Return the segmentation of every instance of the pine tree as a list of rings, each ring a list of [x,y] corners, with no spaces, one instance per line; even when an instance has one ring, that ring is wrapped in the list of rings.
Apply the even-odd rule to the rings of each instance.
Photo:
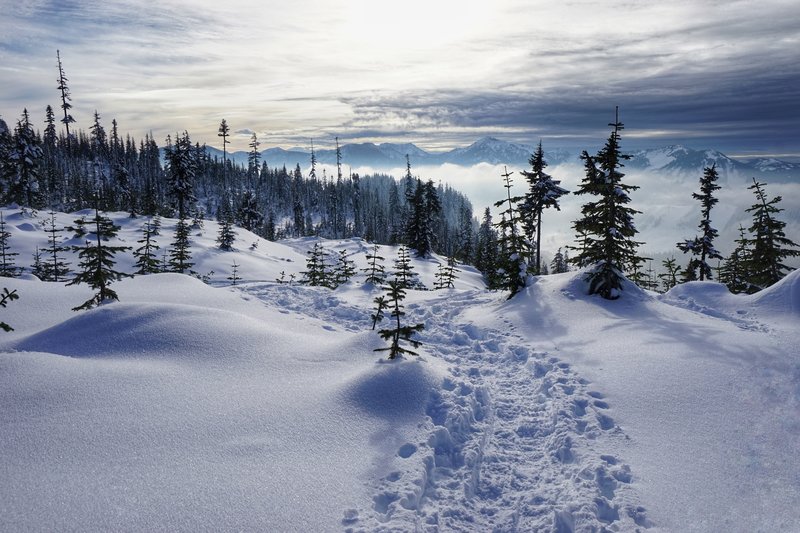
[[[349,258],[346,250],[343,249],[339,251],[336,265],[333,272],[333,280],[335,285],[338,286],[348,282],[355,274],[356,270],[354,261]]]
[[[59,244],[59,236],[63,230],[56,228],[55,219],[55,213],[51,211],[50,216],[49,225],[45,230],[48,235],[48,247],[44,249],[45,254],[49,257],[48,261],[44,262],[42,266],[42,281],[53,281],[55,282],[64,281],[70,273],[69,264],[63,260],[62,252],[70,251],[70,248]]]
[[[714,248],[713,241],[718,235],[717,230],[711,226],[710,213],[712,208],[719,200],[713,196],[713,192],[722,188],[715,183],[718,179],[718,174],[714,165],[704,168],[704,173],[700,180],[700,193],[693,193],[692,197],[701,202],[701,221],[699,225],[702,235],[677,243],[677,247],[685,253],[689,252],[695,256],[699,256],[699,259],[690,260],[686,273],[685,278],[698,279],[702,281],[712,279],[712,271],[707,259],[722,259],[722,255]]]
[[[176,134],[175,144],[173,145],[167,139],[167,145],[164,150],[166,165],[166,171],[168,186],[168,194],[173,197],[176,203],[178,218],[183,219],[187,218],[189,214],[190,203],[194,201],[194,187],[197,169],[197,159],[188,132],[184,132],[181,136]]]
[[[45,276],[44,271],[44,264],[42,260],[41,253],[37,245],[33,254],[33,258],[34,262],[31,268],[31,273],[35,276],[41,280],[43,280]]]
[[[260,164],[261,155],[259,149],[260,143],[255,132],[253,132],[250,143],[249,142],[250,151],[248,154],[248,177],[252,180],[257,176]]]
[[[382,321],[385,316],[385,311],[388,307],[389,303],[385,296],[382,295],[377,297],[373,300],[376,305],[376,310],[371,316],[373,321],[372,326],[372,330],[375,330],[377,323]]]
[[[236,237],[236,233],[233,228],[233,224],[231,223],[230,219],[226,218],[220,224],[217,240],[220,249],[226,251],[232,250]]]
[[[156,253],[160,248],[153,239],[155,227],[152,221],[147,221],[142,228],[142,239],[137,241],[141,246],[132,253],[136,259],[135,265],[137,268],[135,275],[144,275],[157,273],[161,271],[160,266],[160,262]]]
[[[556,274],[565,273],[569,271],[568,258],[564,252],[562,252],[562,248],[559,247],[551,263],[551,273]]]
[[[389,351],[389,359],[394,359],[405,354],[414,355],[419,355],[415,352],[402,346],[401,342],[409,343],[414,348],[420,346],[421,342],[411,338],[417,333],[424,329],[424,324],[420,323],[413,325],[402,325],[401,320],[405,314],[402,303],[406,295],[404,289],[396,279],[388,283],[388,294],[389,306],[392,310],[390,316],[395,319],[396,328],[390,329],[383,329],[378,332],[382,339],[392,342],[389,347],[375,349],[375,351]]]
[[[131,275],[114,270],[115,261],[114,254],[131,249],[126,246],[111,246],[104,242],[116,237],[120,227],[113,224],[112,220],[100,214],[96,207],[93,228],[88,234],[94,235],[94,244],[87,239],[85,247],[74,246],[73,250],[79,252],[80,261],[79,265],[82,270],[67,285],[85,283],[98,292],[93,297],[73,309],[75,311],[89,309],[110,300],[118,300],[118,295],[108,286],[114,281],[118,281],[125,277],[132,277]]]
[[[31,125],[27,109],[24,109],[22,117],[18,121],[9,147],[5,156],[5,163],[2,167],[3,173],[0,185],[4,185],[5,189],[2,199],[5,203],[14,203],[35,208],[40,207],[40,173],[44,155],[39,138]]]
[[[499,281],[498,288],[509,291],[509,299],[527,286],[528,266],[525,258],[529,256],[530,246],[526,240],[519,226],[519,218],[516,207],[524,198],[520,196],[512,197],[511,192],[513,183],[507,170],[502,175],[507,193],[506,199],[495,202],[494,207],[506,207],[501,213],[501,220],[497,225],[499,232],[498,244],[501,252],[497,267],[497,273]]]
[[[367,274],[365,283],[380,287],[386,280],[385,268],[383,264],[385,258],[378,255],[378,245],[375,243],[372,253],[366,255],[368,263],[368,267],[362,270]]]
[[[59,75],[57,88],[61,94],[62,108],[64,112],[64,118],[60,121],[64,124],[66,131],[67,145],[69,148],[70,137],[69,124],[74,123],[75,120],[68,111],[72,108],[70,91],[67,85],[68,78],[65,76],[64,71],[60,57],[60,51],[57,49],[57,55]]]
[[[478,235],[474,265],[483,275],[488,288],[493,290],[499,288],[499,281],[496,274],[497,270],[497,258],[499,254],[497,236],[492,219],[490,208],[486,207],[484,212],[484,216],[478,231]]]
[[[447,258],[446,264],[439,263],[435,275],[436,282],[433,289],[438,290],[446,288],[454,288],[454,282],[457,278],[457,273],[461,271],[456,268],[457,262],[453,256]]]
[[[238,269],[239,265],[234,261],[232,265],[232,271],[231,276],[227,277],[226,279],[230,280],[233,286],[234,286],[238,283],[236,282],[241,280],[241,279],[238,275]]]
[[[0,277],[18,277],[22,269],[15,266],[14,259],[19,253],[11,251],[9,243],[11,234],[7,229],[2,211],[0,211]]]
[[[626,206],[630,201],[629,192],[639,188],[621,182],[624,175],[619,169],[623,166],[622,162],[631,156],[621,154],[619,145],[620,131],[624,125],[618,119],[612,124],[613,130],[603,149],[593,158],[585,150],[581,156],[585,164],[586,175],[575,194],[588,194],[599,198],[582,206],[582,218],[572,224],[581,241],[581,246],[573,248],[579,252],[571,261],[581,267],[590,267],[585,277],[589,284],[589,294],[597,294],[606,299],[615,299],[619,297],[625,268],[637,261],[636,249],[640,243],[632,239],[638,232],[633,223],[633,215],[640,212]]]
[[[748,266],[751,260],[750,240],[746,237],[744,228],[740,223],[739,230],[739,239],[735,240],[736,247],[722,265],[720,270],[719,281],[727,286],[730,292],[735,294],[742,293],[752,294],[758,290],[748,279]]]
[[[312,286],[320,286],[332,288],[332,284],[328,267],[326,263],[327,253],[319,242],[316,242],[312,250],[306,252],[309,256],[306,265],[306,271],[302,272],[303,276],[302,283]]]
[[[756,194],[757,201],[754,205],[746,210],[753,218],[753,223],[749,229],[752,236],[749,242],[750,246],[750,255],[747,263],[748,281],[758,288],[763,289],[775,283],[784,277],[792,269],[782,262],[787,258],[800,256],[800,251],[797,244],[785,236],[784,229],[786,223],[774,217],[783,210],[776,205],[783,199],[779,195],[768,201],[764,189],[764,183],[760,183],[753,178],[753,185],[747,188]]]
[[[658,277],[661,281],[664,293],[678,284],[677,277],[679,270],[680,270],[674,257],[669,257],[671,258],[662,261],[662,265],[667,271],[658,275]]]
[[[531,262],[530,269],[533,274],[539,274],[541,269],[541,228],[542,216],[544,209],[552,207],[560,211],[559,198],[569,192],[560,186],[560,181],[554,179],[543,170],[547,165],[544,159],[544,154],[541,141],[540,141],[535,152],[531,156],[529,160],[531,171],[522,171],[521,173],[527,180],[529,188],[519,206],[519,214],[524,232],[529,243],[535,243],[535,252]]]
[[[400,246],[398,250],[398,256],[394,263],[394,273],[395,280],[400,288],[405,289],[421,287],[421,283],[417,280],[418,276],[411,262],[410,254],[408,248],[404,246]]]
[[[223,118],[220,124],[218,131],[218,137],[222,137],[223,151],[223,165],[222,169],[223,173],[222,177],[223,181],[223,187],[227,188],[228,184],[227,179],[227,145],[231,142],[227,140],[230,135],[230,130],[227,124],[226,119]]]
[[[191,261],[191,254],[189,236],[189,227],[185,218],[180,218],[177,223],[173,242],[169,252],[168,270],[172,272],[184,273],[194,265]]]
[[[2,294],[0,294],[0,307],[6,308],[8,303],[19,298],[18,294],[16,290],[9,291],[7,288],[3,288]],[[14,328],[8,324],[0,320],[0,328],[6,332],[14,331]]]

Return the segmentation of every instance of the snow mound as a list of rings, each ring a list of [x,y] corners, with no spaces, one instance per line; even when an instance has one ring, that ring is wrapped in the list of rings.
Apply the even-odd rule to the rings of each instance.
[[[800,270],[795,270],[789,274],[777,283],[751,296],[753,304],[763,312],[776,315],[791,315],[796,316],[800,315]]]
[[[345,385],[344,394],[347,400],[357,408],[375,417],[402,420],[424,416],[432,392],[443,382],[444,375],[435,367],[424,359],[416,359],[381,360],[360,373]]]
[[[173,358],[203,360],[210,359],[229,362],[245,355],[258,353],[267,343],[288,345],[289,339],[279,339],[284,336],[268,330],[262,322],[234,312],[179,304],[142,304],[114,303],[80,314],[61,323],[18,341],[13,347],[22,351],[43,352],[82,358],[135,357],[169,359]]]

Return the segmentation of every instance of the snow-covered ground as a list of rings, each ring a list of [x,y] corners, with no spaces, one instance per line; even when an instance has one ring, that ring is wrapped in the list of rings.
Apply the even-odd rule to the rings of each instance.
[[[409,322],[425,322],[419,357],[388,363],[375,349],[385,344],[371,329],[372,300],[382,291],[362,284],[363,275],[335,290],[274,282],[277,277],[302,272],[313,238],[271,244],[241,230],[234,252],[215,249],[216,223],[208,221],[192,233],[195,271],[211,275],[212,286],[178,273],[141,276],[114,284],[121,301],[90,311],[70,311],[91,295],[86,287],[41,282],[29,276],[0,282],[21,296],[0,313],[15,329],[0,339],[0,530],[350,531],[793,531],[800,522],[800,275],[797,271],[775,286],[755,296],[734,296],[715,283],[690,283],[659,296],[627,285],[622,299],[611,303],[588,295],[578,273],[541,277],[514,299],[483,290],[478,273],[464,266],[455,290],[411,291],[405,303]],[[6,208],[12,246],[21,252],[16,264],[27,265],[34,246],[45,246],[41,219]],[[362,269],[371,246],[359,240],[324,241],[328,250],[345,249]],[[143,220],[116,214],[124,244],[136,246]],[[438,258],[414,262],[423,282],[431,288]],[[226,279],[235,260],[245,281],[232,288]],[[165,219],[160,244],[170,243],[175,222]],[[388,270],[397,250],[381,246]],[[57,214],[59,227],[77,216]],[[125,256],[119,266],[130,272],[133,260]]]

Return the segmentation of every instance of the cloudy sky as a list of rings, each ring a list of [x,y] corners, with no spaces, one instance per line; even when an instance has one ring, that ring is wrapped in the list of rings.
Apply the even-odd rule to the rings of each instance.
[[[151,131],[159,143],[171,132],[188,130],[194,140],[218,146],[217,128],[224,117],[235,132],[234,149],[245,149],[251,132],[256,131],[264,148],[331,144],[335,135],[345,142],[414,142],[426,149],[447,149],[489,135],[530,145],[542,138],[548,147],[593,148],[603,141],[617,104],[626,127],[623,147],[634,148],[680,143],[699,148],[716,148],[732,155],[800,156],[800,4],[795,0],[726,1],[440,0],[149,1],[145,0],[0,0],[0,117],[13,124],[25,106],[40,125],[48,103],[58,110],[56,49],[60,50],[73,98],[73,114],[81,128],[88,129],[96,108],[107,128],[114,117],[122,130],[138,138]]]

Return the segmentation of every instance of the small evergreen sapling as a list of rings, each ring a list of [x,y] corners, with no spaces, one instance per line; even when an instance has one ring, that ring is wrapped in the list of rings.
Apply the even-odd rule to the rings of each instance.
[[[721,266],[719,276],[719,281],[727,286],[730,292],[735,294],[742,293],[752,294],[758,290],[748,279],[747,265],[750,260],[750,255],[749,240],[745,234],[745,230],[740,224],[739,229],[740,237],[735,242],[737,245],[730,255]]]
[[[5,308],[9,302],[18,299],[19,297],[16,290],[10,291],[7,288],[3,288],[2,294],[0,294],[0,307]],[[14,330],[10,325],[0,320],[0,328],[6,332],[10,332]]]
[[[382,321],[385,316],[385,311],[388,307],[389,303],[385,296],[382,295],[377,297],[373,300],[376,305],[375,313],[371,315],[373,321],[372,326],[372,330],[375,330],[376,326],[378,322]]]
[[[519,226],[519,217],[516,206],[525,198],[521,196],[512,197],[511,192],[513,182],[510,178],[511,173],[506,170],[502,175],[507,193],[506,199],[495,202],[494,207],[506,207],[501,213],[501,220],[497,225],[499,232],[498,244],[500,249],[500,258],[497,264],[497,275],[499,279],[499,288],[510,291],[509,299],[527,286],[528,266],[526,259],[530,254],[530,243],[526,240],[523,232]]]
[[[435,275],[436,282],[433,289],[438,290],[448,288],[454,288],[454,282],[457,278],[457,273],[461,271],[456,268],[457,263],[455,257],[448,257],[446,265],[439,263]]]
[[[302,283],[313,286],[320,286],[333,288],[333,286],[326,262],[327,253],[319,242],[316,242],[312,250],[306,252],[309,256],[306,266],[306,271],[302,273],[304,277]]]
[[[114,281],[118,281],[124,277],[133,277],[130,275],[114,270],[115,261],[114,257],[116,253],[131,249],[126,246],[111,246],[104,242],[116,236],[120,228],[108,218],[99,214],[99,210],[95,207],[94,227],[88,234],[93,234],[95,243],[87,240],[84,247],[74,246],[73,250],[78,251],[82,270],[67,285],[85,283],[98,292],[94,296],[79,306],[72,309],[75,311],[89,309],[106,301],[118,300],[118,295],[108,286]]]
[[[189,227],[185,218],[180,218],[176,225],[175,236],[169,254],[169,271],[183,273],[194,265],[191,261],[191,256],[189,236]]]
[[[665,292],[676,286],[678,282],[677,276],[680,270],[674,257],[669,257],[671,258],[662,261],[662,265],[666,270],[666,272],[659,274],[658,277],[662,284],[663,291]]]
[[[11,234],[6,228],[6,224],[2,212],[0,212],[0,277],[16,277],[21,273],[21,268],[15,266],[13,258],[20,254],[16,252],[12,252],[9,245],[9,241]]]
[[[241,279],[238,275],[238,269],[239,265],[234,261],[232,265],[232,272],[231,274],[227,279],[232,282],[230,283],[234,286],[238,283],[236,282],[241,280]]]
[[[346,283],[354,276],[356,271],[354,262],[347,255],[347,251],[343,249],[339,251],[336,265],[333,272],[333,284],[336,286]]]
[[[160,263],[156,253],[160,249],[153,239],[155,232],[155,227],[152,221],[147,221],[142,228],[142,238],[136,242],[142,245],[133,252],[136,261],[135,265],[137,268],[135,275],[144,275],[157,273],[161,272]]]
[[[368,253],[366,256],[368,263],[368,267],[362,270],[367,274],[365,283],[380,287],[386,280],[385,268],[383,264],[385,258],[378,255],[378,245],[375,243],[372,253]]]
[[[388,294],[389,306],[392,310],[390,317],[395,320],[395,328],[389,329],[382,329],[378,333],[383,339],[390,342],[390,346],[382,348],[375,349],[375,351],[389,351],[389,359],[394,359],[405,354],[414,355],[419,355],[411,349],[403,347],[401,343],[407,343],[416,348],[421,345],[421,342],[412,338],[417,333],[424,329],[424,324],[420,323],[413,325],[402,325],[401,320],[405,314],[402,303],[405,297],[405,291],[397,281],[393,280],[388,283]]]
[[[236,233],[233,229],[233,225],[230,219],[226,218],[221,222],[217,240],[220,250],[229,251],[233,249],[233,245],[236,237]]]
[[[33,257],[34,262],[31,268],[31,273],[40,279],[44,279],[44,264],[42,260],[41,253],[37,245],[34,252]]]
[[[398,256],[394,263],[395,270],[394,273],[395,279],[401,289],[420,287],[421,283],[417,280],[417,275],[411,262],[409,250],[406,246],[401,246],[398,250]]]
[[[64,230],[56,228],[55,221],[55,213],[51,211],[50,214],[49,226],[45,229],[48,236],[48,246],[44,251],[49,258],[43,265],[41,279],[44,281],[65,281],[70,272],[69,264],[64,261],[61,253],[70,250],[70,247],[62,246],[59,242],[59,235]]]

